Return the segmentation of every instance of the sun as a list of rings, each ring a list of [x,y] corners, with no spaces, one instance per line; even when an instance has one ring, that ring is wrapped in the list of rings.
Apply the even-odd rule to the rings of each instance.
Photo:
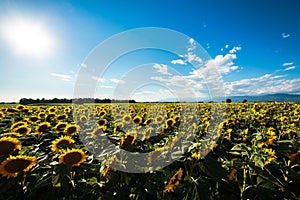
[[[54,42],[53,38],[50,33],[47,29],[47,26],[40,21],[31,20],[31,19],[16,18],[8,21],[1,27],[3,37],[13,50],[15,54],[16,53],[20,55],[34,57],[38,58],[39,57],[45,57],[49,55],[53,50]]]

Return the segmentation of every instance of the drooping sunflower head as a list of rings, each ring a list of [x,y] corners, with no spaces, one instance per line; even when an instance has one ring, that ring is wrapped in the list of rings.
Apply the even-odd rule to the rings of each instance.
[[[138,125],[142,123],[142,118],[140,116],[136,116],[133,118],[133,122],[137,125]]]
[[[61,133],[64,132],[65,128],[67,127],[68,123],[64,122],[60,122],[54,127],[56,128],[54,128],[57,133]]]
[[[66,164],[64,165],[71,164],[73,166],[78,166],[83,162],[86,160],[87,156],[82,149],[78,149],[72,148],[74,149],[69,149],[65,151],[60,155],[60,159],[59,164]]]
[[[18,149],[19,151],[21,148],[21,143],[18,139],[10,137],[4,137],[0,138],[0,156],[7,155],[13,153],[14,151]]]
[[[22,135],[26,135],[31,132],[31,128],[30,128],[25,125],[21,126],[19,126],[13,130],[14,132]]]
[[[50,130],[51,124],[48,122],[43,122],[39,124],[36,128],[36,132],[37,134],[41,134],[45,133]]]
[[[71,136],[77,133],[79,129],[79,126],[78,126],[74,124],[68,124],[64,131],[65,134]]]
[[[61,136],[61,137],[53,141],[51,146],[51,150],[54,152],[63,152],[65,148],[69,147],[75,142],[71,137],[67,136]]]
[[[8,178],[15,177],[17,177],[20,172],[26,172],[30,170],[36,163],[36,158],[31,156],[27,156],[20,155],[16,156],[11,156],[9,157],[1,163],[0,168],[0,173]]]

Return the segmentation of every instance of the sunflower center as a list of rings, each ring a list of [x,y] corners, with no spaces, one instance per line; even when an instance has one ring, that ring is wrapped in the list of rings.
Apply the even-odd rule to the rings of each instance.
[[[57,147],[60,148],[61,147],[70,145],[70,142],[67,140],[61,140],[61,141],[57,143]]]
[[[73,153],[68,153],[68,154],[64,156],[63,161],[64,159],[64,163],[69,164],[75,164],[80,162],[82,158],[82,155],[80,153],[76,152],[71,152]]]
[[[62,131],[65,129],[66,125],[65,124],[61,124],[57,126],[57,130]]]
[[[68,133],[72,133],[76,132],[77,128],[76,130],[76,127],[69,127],[67,131]]]
[[[26,127],[22,127],[16,130],[16,132],[20,134],[26,134],[28,129]]]
[[[27,160],[21,159],[16,159],[11,161],[5,165],[5,170],[10,173],[13,173],[20,172],[25,169],[29,166],[31,162]]]
[[[14,150],[15,146],[14,144],[8,141],[2,141],[4,142],[0,142],[0,155],[5,155],[10,153]]]
[[[41,126],[38,128],[39,133],[40,132],[46,132],[46,131],[48,128],[49,127],[45,124]]]

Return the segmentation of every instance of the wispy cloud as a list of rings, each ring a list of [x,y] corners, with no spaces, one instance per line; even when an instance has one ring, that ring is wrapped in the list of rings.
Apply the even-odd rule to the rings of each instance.
[[[291,35],[287,33],[283,33],[281,34],[282,38],[284,38],[285,39],[291,36]]]
[[[155,64],[154,66],[153,64],[153,68],[157,70],[157,72],[158,72],[165,75],[170,75],[170,73],[168,71],[168,66],[164,64]]]
[[[109,79],[109,80],[114,83],[121,84],[125,83],[125,81],[119,79],[113,78]]]
[[[83,68],[87,68],[87,65],[84,63],[82,63],[81,66]]]
[[[283,70],[286,71],[292,70],[296,68],[296,66],[291,66],[286,68]]]
[[[294,64],[293,62],[285,62],[287,63],[283,63],[282,66],[287,67],[285,66],[290,66]]]
[[[71,81],[72,77],[69,75],[62,74],[56,73],[52,73],[49,75],[56,77],[57,77],[64,81]]]

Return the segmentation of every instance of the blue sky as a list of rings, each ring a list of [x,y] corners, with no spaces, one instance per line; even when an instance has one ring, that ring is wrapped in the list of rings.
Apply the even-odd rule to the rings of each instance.
[[[97,82],[97,87],[93,96],[101,98],[114,97],[120,90],[129,92],[122,98],[129,97],[140,101],[147,100],[155,100],[179,97],[180,98],[196,97],[198,99],[207,98],[213,89],[211,85],[216,79],[222,86],[221,95],[253,95],[271,93],[300,93],[300,72],[299,68],[300,60],[300,2],[296,0],[280,0],[268,1],[248,0],[172,1],[138,1],[134,0],[124,1],[119,0],[79,1],[19,1],[1,0],[0,5],[0,101],[18,101],[21,97],[34,98],[73,98],[78,75],[88,57],[97,46],[114,35],[132,29],[146,27],[161,27],[180,32],[188,36],[182,57],[170,53],[157,50],[144,50],[132,52],[122,56],[112,63],[103,74],[92,74],[92,79]],[[198,50],[202,46],[210,57],[209,64],[195,70],[188,61],[196,61],[188,57],[188,48],[197,43]],[[151,84],[133,83],[133,77],[143,77]],[[212,62],[218,71],[218,76],[208,73]],[[117,45],[106,51],[113,51]],[[187,87],[194,91],[186,92]],[[127,91],[123,88],[133,88]],[[174,46],[179,45],[174,41]]]

